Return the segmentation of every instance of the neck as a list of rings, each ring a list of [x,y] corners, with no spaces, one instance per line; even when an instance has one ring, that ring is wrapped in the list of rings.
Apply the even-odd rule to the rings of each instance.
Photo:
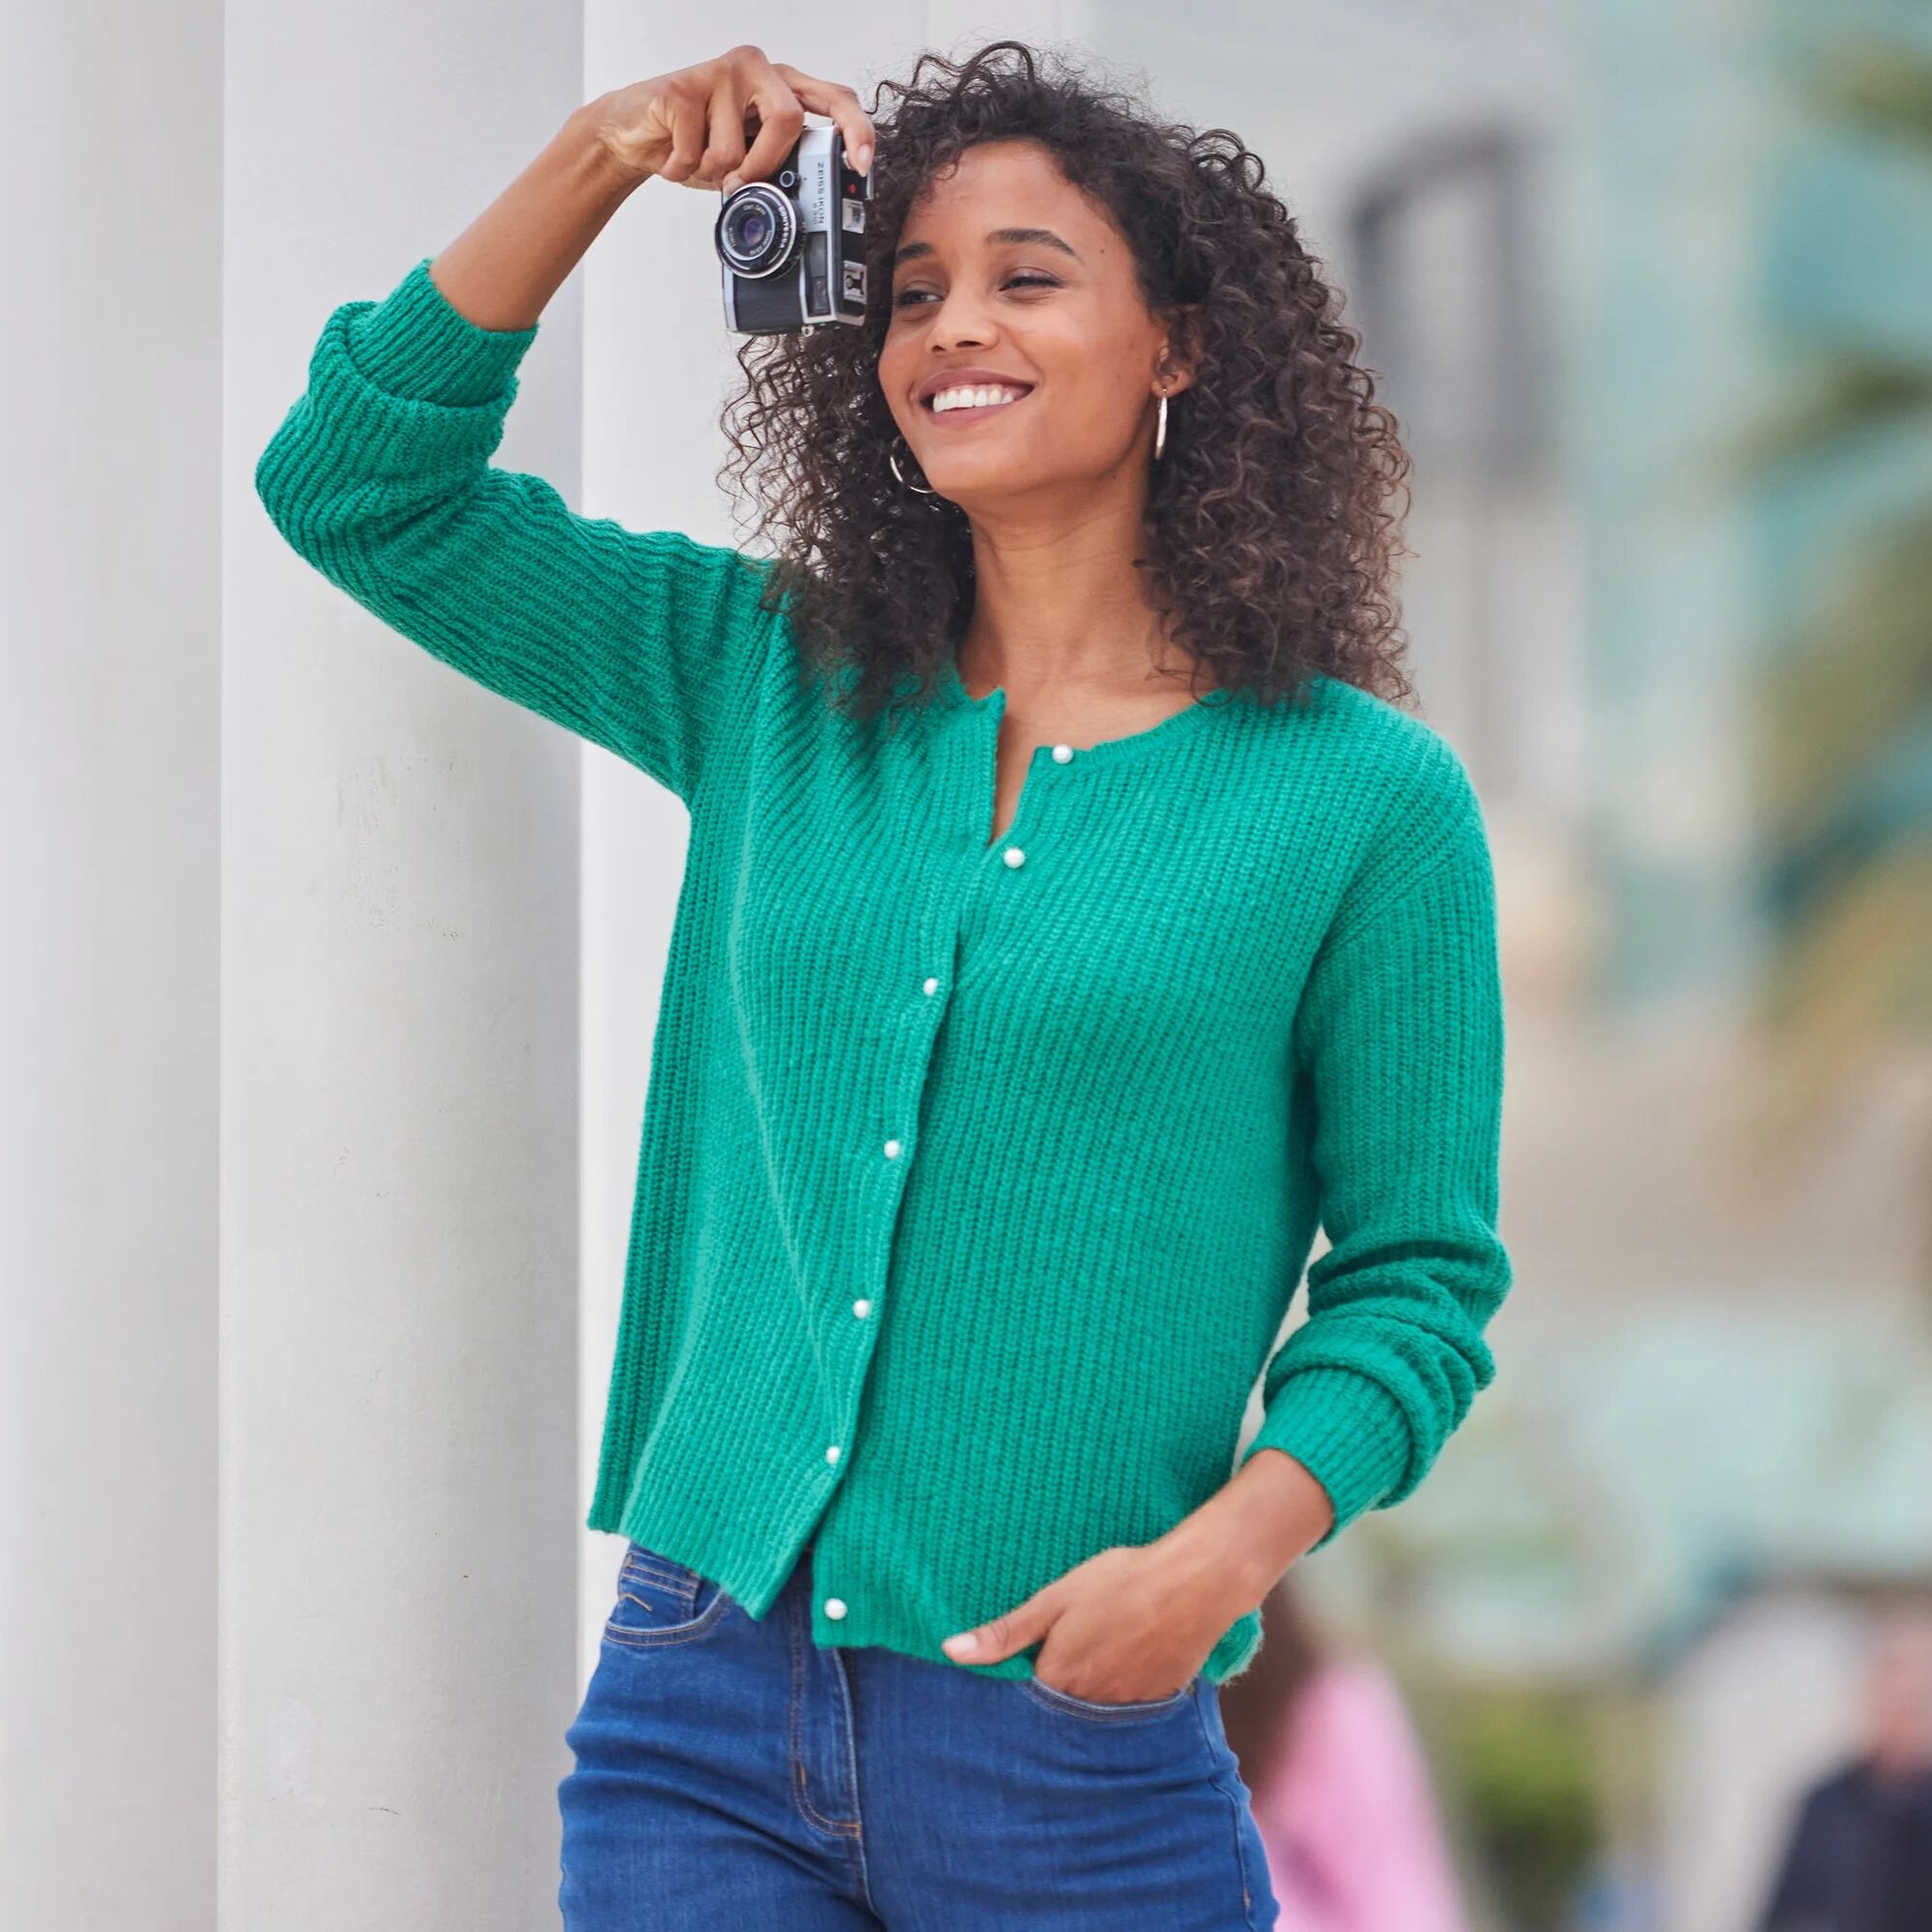
[[[1075,511],[1009,513],[972,522],[975,606],[957,653],[961,668],[971,681],[1002,685],[1018,692],[1079,687],[1107,692],[1145,688],[1155,665],[1184,671],[1189,660],[1168,638],[1147,591],[1146,573],[1133,564],[1144,540],[1144,505],[1138,500]]]

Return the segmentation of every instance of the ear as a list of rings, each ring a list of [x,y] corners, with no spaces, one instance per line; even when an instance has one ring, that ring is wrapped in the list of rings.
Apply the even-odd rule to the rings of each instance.
[[[1163,319],[1167,325],[1156,365],[1158,379],[1166,385],[1166,393],[1173,397],[1190,386],[1194,381],[1200,354],[1200,307],[1199,303],[1180,305],[1167,312]]]

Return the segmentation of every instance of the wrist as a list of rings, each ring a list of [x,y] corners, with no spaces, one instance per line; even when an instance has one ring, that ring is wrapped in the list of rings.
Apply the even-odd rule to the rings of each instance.
[[[582,165],[597,185],[618,201],[651,178],[650,170],[624,160],[612,137],[614,124],[611,111],[611,96],[608,93],[590,99],[574,112],[563,132]]]
[[[1305,1464],[1282,1451],[1264,1447],[1247,1459],[1226,1485],[1175,1526],[1162,1540],[1190,1568],[1216,1580],[1244,1612],[1259,1605],[1294,1561],[1324,1535],[1334,1519],[1333,1506],[1325,1491]]]

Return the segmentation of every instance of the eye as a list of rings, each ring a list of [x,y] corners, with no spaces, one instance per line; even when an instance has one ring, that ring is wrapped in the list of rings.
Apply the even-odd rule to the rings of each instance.
[[[1002,287],[1028,286],[1054,288],[1061,286],[1057,278],[1036,271],[1016,271],[1005,279]],[[914,298],[930,292],[915,288],[900,291],[894,298],[893,307],[896,309],[910,305]]]

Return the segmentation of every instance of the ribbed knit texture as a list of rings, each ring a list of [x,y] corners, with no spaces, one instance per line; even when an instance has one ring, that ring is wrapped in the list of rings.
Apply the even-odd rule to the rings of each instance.
[[[1229,1480],[1248,1395],[1265,1360],[1265,1422],[1253,1442],[1297,1457],[1325,1487],[1343,1527],[1411,1493],[1495,1369],[1483,1333],[1511,1281],[1495,1224],[1503,1034],[1491,861],[1477,795],[1447,741],[1412,715],[1327,677],[1305,711],[1222,695],[1065,758],[1036,748],[1013,824],[990,844],[1002,690],[972,700],[952,666],[902,728],[854,723],[798,667],[790,625],[756,609],[766,565],[734,549],[573,515],[547,482],[491,465],[534,329],[483,330],[442,298],[423,259],[382,302],[348,301],[325,322],[300,396],[257,463],[259,496],[294,549],[385,623],[479,683],[617,753],[682,798],[692,824],[644,1111],[635,1215],[590,1524],[696,1567],[761,1617],[814,1532],[815,1640],[943,1658],[941,1638],[992,1617],[1103,1548],[1157,1538]],[[1248,1662],[1260,1634],[1252,1612],[1223,1634],[1204,1666],[1219,1682]],[[1267,1360],[1321,1224],[1331,1245],[1306,1271],[1309,1315]],[[961,1669],[1026,1676],[1033,1654]]]

